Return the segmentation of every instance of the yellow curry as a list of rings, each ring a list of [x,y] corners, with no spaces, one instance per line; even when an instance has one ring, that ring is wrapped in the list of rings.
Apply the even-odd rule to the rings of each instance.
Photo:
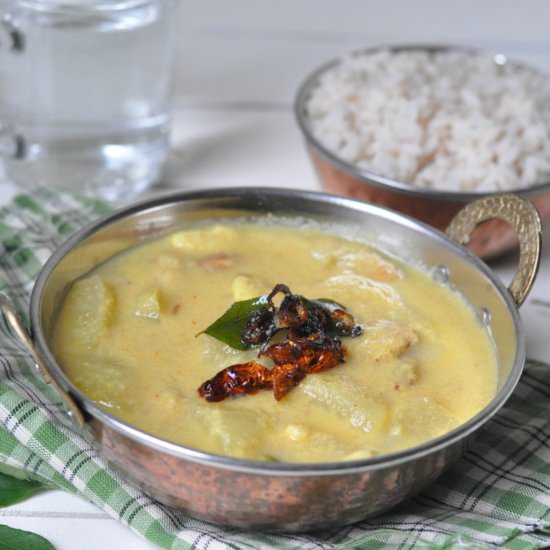
[[[360,459],[408,448],[445,433],[474,416],[495,396],[497,381],[496,355],[491,339],[473,311],[458,293],[433,280],[430,274],[390,257],[362,243],[311,230],[284,227],[226,223],[178,231],[121,252],[72,284],[62,304],[54,332],[54,353],[73,382],[101,407],[138,428],[177,443],[218,454],[261,460],[296,462],[319,462]],[[279,402],[267,391],[209,402],[199,396],[198,387],[228,365],[256,360],[269,367],[273,364],[258,355],[258,349],[238,350],[202,332],[235,302],[267,294],[278,282],[287,285],[295,292],[309,298],[327,298],[345,306],[364,330],[360,336],[341,339],[346,351],[345,361],[332,369],[305,377]]]

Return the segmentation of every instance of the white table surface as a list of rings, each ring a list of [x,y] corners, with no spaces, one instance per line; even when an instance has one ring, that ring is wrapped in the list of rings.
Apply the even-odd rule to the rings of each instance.
[[[178,56],[175,119],[173,138],[174,152],[167,168],[163,192],[168,188],[191,189],[237,185],[265,185],[318,190],[318,184],[306,157],[291,111],[293,94],[304,75],[322,61],[354,48],[383,43],[445,42],[485,47],[531,63],[550,72],[550,3],[545,0],[464,0],[460,2],[389,0],[382,2],[370,0],[280,0],[274,3],[263,0],[208,0],[190,2],[181,0],[178,16],[181,30]],[[58,550],[143,550],[153,548],[92,505],[74,496],[58,491],[52,491],[0,511],[0,523],[37,532],[48,538]],[[550,244],[545,244],[540,274],[528,300],[521,311],[526,327],[529,357],[550,359]],[[510,280],[514,268],[512,260],[506,258],[493,266],[504,280]],[[0,203],[6,203],[15,191],[13,186],[0,178]],[[545,232],[546,243],[550,242],[549,226]]]

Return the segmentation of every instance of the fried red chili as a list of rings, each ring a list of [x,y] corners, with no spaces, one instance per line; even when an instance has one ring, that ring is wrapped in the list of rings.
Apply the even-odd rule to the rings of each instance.
[[[270,369],[255,361],[232,365],[220,371],[212,378],[203,383],[198,390],[199,395],[212,402],[220,401],[233,395],[254,394],[262,390],[273,390],[275,399],[280,400],[285,396],[309,374],[318,373],[335,367],[345,361],[346,352],[339,337],[333,334],[335,330],[339,335],[355,337],[362,334],[363,328],[355,323],[354,318],[340,306],[318,301],[310,301],[299,295],[293,294],[285,284],[277,284],[266,298],[268,306],[251,313],[241,337],[242,342],[247,345],[261,346],[259,356],[269,357],[275,366]],[[288,331],[283,341],[268,345],[272,337],[280,330]],[[278,293],[285,294],[278,308],[273,300]]]
[[[213,377],[202,384],[199,389],[199,394],[207,400],[213,402],[220,401],[232,395],[245,394],[253,394],[265,389],[270,389],[273,387],[272,376],[272,371],[266,367],[254,361],[246,363],[233,365],[222,370]]]

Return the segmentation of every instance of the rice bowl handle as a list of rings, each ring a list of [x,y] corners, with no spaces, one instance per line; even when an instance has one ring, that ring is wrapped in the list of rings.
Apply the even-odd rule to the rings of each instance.
[[[497,219],[508,222],[514,229],[518,237],[520,250],[519,266],[508,289],[518,307],[522,304],[530,291],[540,264],[540,258],[542,242],[542,224],[540,214],[532,202],[515,195],[497,195],[477,200],[464,207],[452,220],[446,230],[447,235],[459,244],[466,245],[469,241],[472,234],[479,225],[488,220]]]

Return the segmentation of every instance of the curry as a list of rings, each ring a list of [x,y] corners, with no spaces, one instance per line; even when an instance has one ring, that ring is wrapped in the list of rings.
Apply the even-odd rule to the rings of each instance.
[[[291,462],[327,462],[359,459],[402,450],[444,434],[476,415],[494,397],[497,385],[497,361],[491,336],[459,293],[434,280],[430,273],[387,255],[363,243],[313,230],[270,225],[226,223],[180,230],[117,254],[73,283],[62,302],[54,331],[54,355],[73,382],[103,409],[142,430],[183,445],[218,454],[250,459]],[[253,363],[267,376],[274,368],[264,343],[242,347],[212,336],[206,329],[236,303],[266,297],[279,284],[308,299],[324,299],[349,315],[358,326],[336,345],[340,355],[328,367],[295,377],[281,399],[269,391],[238,392],[218,400],[206,400],[199,390],[226,367]],[[272,348],[288,341],[285,330],[270,334]]]

